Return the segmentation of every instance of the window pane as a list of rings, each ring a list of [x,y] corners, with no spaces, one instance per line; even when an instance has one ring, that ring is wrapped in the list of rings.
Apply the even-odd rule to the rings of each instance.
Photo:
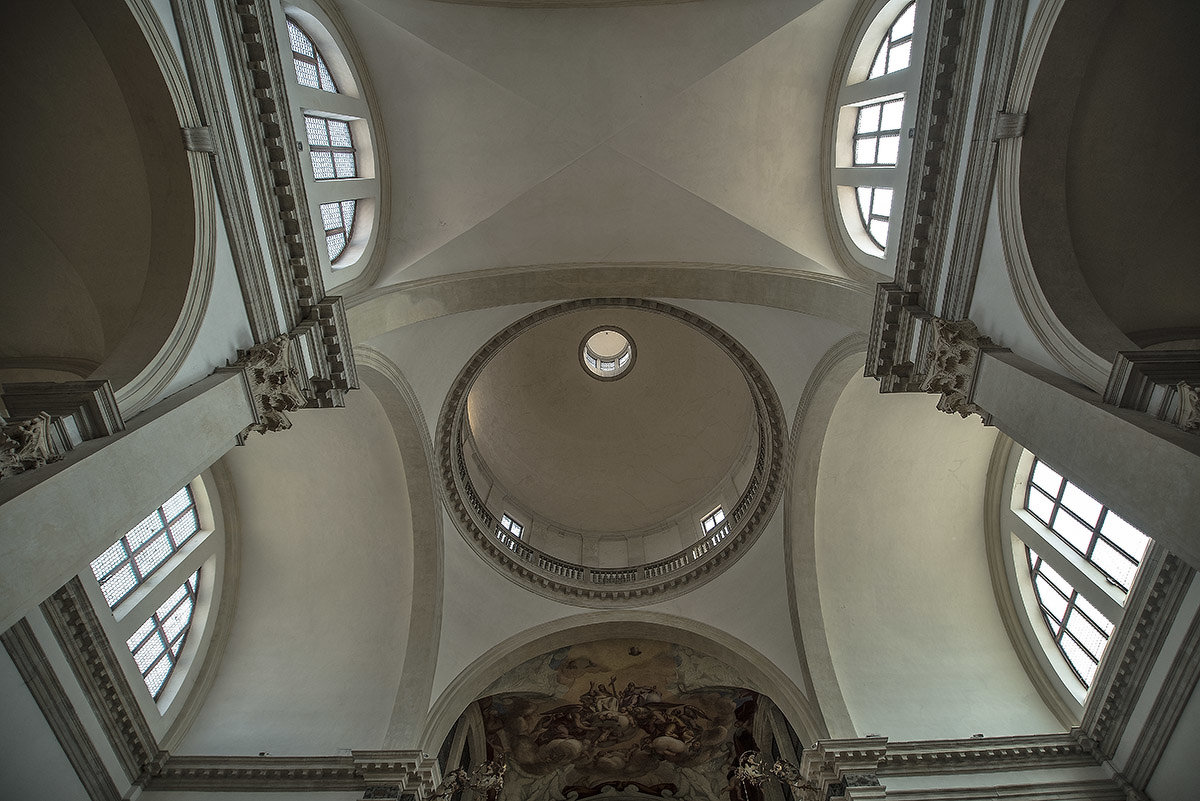
[[[1093,553],[1092,560],[1098,567],[1124,589],[1128,591],[1137,569],[1137,564],[1115,549],[1102,539],[1097,542]]]
[[[355,158],[353,153],[341,152],[333,153],[335,167],[336,177],[341,178],[356,177],[356,171]]]
[[[342,228],[342,222],[339,204],[335,203],[327,203],[320,206],[320,210],[324,227],[326,231],[335,230]]]
[[[317,72],[315,65],[298,59],[294,59],[294,65],[296,70],[298,82],[302,85],[314,88],[320,88]]]
[[[1042,606],[1060,623],[1064,620],[1068,607],[1068,600],[1058,593],[1042,576],[1035,578],[1035,588],[1038,593]]]
[[[904,101],[902,98],[884,103],[882,109],[881,129],[887,129],[896,130],[900,128],[902,119]]]
[[[1086,556],[1090,545],[1093,532],[1074,518],[1067,512],[1060,508],[1055,517],[1052,528],[1067,542]]]
[[[860,108],[858,113],[857,130],[858,133],[867,133],[879,130],[880,124],[881,107],[877,104],[865,106]]]
[[[332,145],[338,147],[352,147],[352,141],[350,133],[350,128],[348,123],[340,120],[328,120],[329,140]]]
[[[131,551],[136,549],[156,534],[164,526],[159,510],[155,510],[125,535],[125,539]]]
[[[1046,563],[1043,561],[1040,566],[1039,570],[1041,574],[1057,588],[1060,592],[1066,596],[1070,596],[1073,591],[1072,586],[1061,576]]]
[[[140,671],[145,672],[165,650],[165,644],[160,633],[155,632],[133,654],[136,663]]]
[[[897,164],[900,144],[900,137],[892,135],[880,138],[877,160],[879,164],[888,165],[893,165]]]
[[[341,201],[341,207],[345,228],[348,233],[352,230],[356,208],[356,200]]]
[[[1071,633],[1082,647],[1097,661],[1103,652],[1107,639],[1107,634],[1103,632],[1091,622],[1076,608],[1071,613],[1066,625],[1067,630]]]
[[[1062,503],[1087,524],[1092,527],[1096,527],[1102,506],[1079,488],[1069,481],[1063,493]]]
[[[189,510],[179,517],[170,527],[171,539],[176,547],[180,546],[199,530],[198,521],[194,510]]]
[[[916,8],[915,3],[909,5],[897,18],[892,27],[890,34],[893,39],[898,39],[911,35],[914,30]]]
[[[310,153],[313,168],[314,178],[317,180],[327,180],[335,177],[335,172],[332,154],[326,151],[314,151]]]
[[[1082,648],[1069,636],[1063,636],[1061,646],[1062,650],[1068,661],[1086,686],[1090,684],[1097,666],[1088,653]]]
[[[1048,498],[1040,491],[1035,487],[1030,489],[1028,503],[1026,508],[1040,519],[1044,523],[1048,526],[1052,517],[1055,506],[1054,501]]]
[[[174,666],[173,661],[168,657],[164,656],[145,676],[144,679],[147,687],[156,699],[170,674]]]
[[[165,530],[148,543],[135,557],[134,561],[140,574],[144,577],[153,572],[155,568],[162,564],[173,551],[171,544],[167,538]]]
[[[315,56],[314,46],[305,33],[293,21],[288,20],[287,24],[292,51],[309,56]]]
[[[1110,540],[1136,560],[1140,561],[1149,542],[1149,538],[1110,510],[1106,513],[1101,532]]]
[[[1062,476],[1050,468],[1043,462],[1039,460],[1035,465],[1032,475],[1032,479],[1033,483],[1045,490],[1051,497],[1057,497],[1059,491],[1062,483]]]
[[[305,115],[305,122],[309,145],[328,146],[330,142],[325,120],[309,115]]]
[[[316,57],[320,82],[320,88],[327,92],[336,93],[338,90],[323,58],[318,53]]]
[[[192,616],[192,602],[189,598],[175,609],[163,622],[163,630],[167,640],[173,643],[186,628]]]
[[[892,188],[881,187],[875,189],[874,198],[871,211],[873,216],[890,216],[893,194]]]
[[[128,562],[123,566],[102,583],[102,591],[111,609],[138,586],[138,580],[131,563]]]
[[[162,505],[163,514],[166,521],[171,521],[176,517],[186,508],[192,504],[192,499],[189,487],[185,486]]]
[[[105,576],[128,557],[122,540],[118,540],[99,557],[92,561],[91,566],[94,574],[99,579]]]
[[[885,247],[887,239],[888,230],[889,226],[887,221],[876,220],[872,220],[869,227],[869,231],[873,240],[881,247]]]
[[[867,165],[875,163],[876,153],[876,139],[872,138],[859,139],[855,141],[855,146],[854,163],[860,165]]]
[[[1106,636],[1110,635],[1114,628],[1112,623],[1097,609],[1080,594],[1076,599],[1076,606],[1080,608],[1091,620],[1095,624],[1103,631]]]
[[[127,645],[131,650],[136,649],[155,629],[154,619],[150,618],[145,621],[133,635],[128,638]]]

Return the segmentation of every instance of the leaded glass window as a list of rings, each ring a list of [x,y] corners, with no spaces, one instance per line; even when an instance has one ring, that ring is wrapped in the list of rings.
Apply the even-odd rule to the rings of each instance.
[[[890,215],[894,191],[889,187],[860,187],[855,188],[856,199],[861,223],[873,243],[881,249],[885,250],[890,222]]]
[[[900,134],[904,103],[903,97],[868,104],[859,108],[857,113],[854,140],[853,162],[855,166],[895,166],[898,161],[901,138]]]
[[[167,681],[178,662],[190,628],[196,604],[199,575],[199,569],[150,616],[126,642],[151,694],[157,701]]]
[[[1037,555],[1032,549],[1026,548],[1027,557],[1040,610],[1055,642],[1075,674],[1086,687],[1090,686],[1106,644],[1113,631],[1113,623],[1106,618],[1081,594]]]
[[[287,24],[297,78],[301,85],[334,93],[339,92],[324,59],[311,38],[293,20],[288,19]]]
[[[114,608],[158,569],[188,540],[200,529],[193,496],[189,487],[185,486],[177,492],[92,562],[91,566],[110,608]]]
[[[350,126],[346,121],[307,114],[304,116],[314,176],[316,180],[325,180],[357,177],[357,167],[354,146]]]
[[[344,252],[352,236],[357,200],[346,200],[337,202],[321,204],[320,208],[327,244],[328,253],[331,263],[336,261]]]
[[[872,63],[868,78],[873,79],[907,68],[911,62],[916,15],[916,2],[908,4],[898,15],[881,43]]]
[[[1124,593],[1128,592],[1150,539],[1039,459],[1035,461],[1030,476],[1024,507],[1053,531],[1059,539],[1097,568],[1108,581]]]
[[[501,519],[501,526],[512,534],[514,537],[521,538],[523,531],[523,525],[511,517],[506,512]]]

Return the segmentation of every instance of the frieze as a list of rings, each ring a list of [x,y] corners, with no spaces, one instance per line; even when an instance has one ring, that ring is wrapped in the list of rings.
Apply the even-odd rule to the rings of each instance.
[[[6,478],[41,467],[62,458],[62,452],[53,446],[50,435],[52,420],[49,414],[43,413],[24,419],[6,421],[0,416],[0,479]]]

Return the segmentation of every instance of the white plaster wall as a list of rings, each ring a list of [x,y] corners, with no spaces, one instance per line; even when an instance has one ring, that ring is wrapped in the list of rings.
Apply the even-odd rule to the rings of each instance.
[[[4,721],[0,728],[0,797],[11,799],[31,799],[52,798],[58,801],[89,801],[88,795],[8,654],[0,647],[0,708]]]
[[[214,369],[236,359],[237,348],[247,348],[254,344],[224,224],[219,222],[215,225],[216,241],[213,283],[205,314],[194,342],[178,372],[158,397],[151,399],[151,404],[211,374]],[[217,214],[222,213],[217,202]]]
[[[933,398],[925,395],[880,395],[875,381],[854,377],[843,392],[826,432],[817,487],[815,548],[821,604],[832,661],[854,726],[860,734],[882,734],[894,740],[1001,735],[1054,731],[1060,728],[1037,694],[1016,657],[995,606],[983,542],[983,482],[996,433],[974,421],[937,413]]]
[[[375,396],[365,389],[347,395],[347,408],[294,412],[291,431],[252,438],[227,456],[240,513],[241,578],[231,634],[217,677],[179,752],[213,754],[335,754],[344,749],[380,748],[401,674],[411,604],[412,520],[402,462],[387,418]]]
[[[1197,748],[1200,743],[1200,693],[1193,692],[1171,737],[1147,788],[1149,796],[1156,801],[1195,801],[1200,783],[1200,765],[1197,761]]]

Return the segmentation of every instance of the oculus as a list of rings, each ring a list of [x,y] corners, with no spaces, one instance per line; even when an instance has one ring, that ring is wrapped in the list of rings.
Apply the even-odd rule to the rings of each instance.
[[[580,345],[580,359],[585,370],[594,377],[601,380],[614,380],[623,376],[633,367],[636,355],[634,343],[627,333],[616,327],[601,327],[593,330],[584,338]]]

